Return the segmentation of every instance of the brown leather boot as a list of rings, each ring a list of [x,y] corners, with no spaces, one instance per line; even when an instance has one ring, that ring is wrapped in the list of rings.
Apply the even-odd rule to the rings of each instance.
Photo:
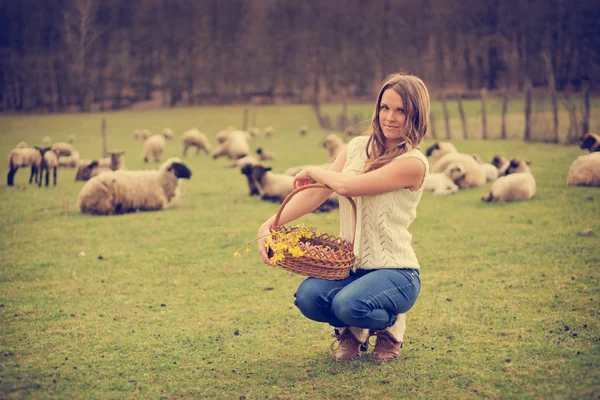
[[[356,332],[356,336],[352,329],[352,328],[345,327],[336,329],[334,334],[331,335],[337,339],[330,346],[331,351],[335,359],[339,362],[355,360],[360,357],[361,347],[365,342],[361,342],[357,337],[365,336],[359,331]],[[358,330],[360,328],[354,328],[354,330]],[[368,333],[368,329],[364,331]]]
[[[375,345],[373,350],[369,357],[373,361],[385,362],[390,361],[397,359],[400,355],[401,350],[403,343],[396,340],[392,334],[386,329],[382,331],[376,331],[375,334],[377,337]]]

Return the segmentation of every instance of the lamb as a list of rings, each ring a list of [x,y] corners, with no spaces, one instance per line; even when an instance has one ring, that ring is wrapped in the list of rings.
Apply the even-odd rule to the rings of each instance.
[[[40,152],[42,159],[40,170],[39,180],[38,185],[40,188],[42,185],[42,181],[44,170],[46,173],[45,182],[45,186],[48,187],[49,185],[49,178],[50,170],[53,170],[53,183],[56,187],[57,179],[57,170],[59,166],[59,150],[52,147],[46,147],[42,148],[36,147],[36,149]]]
[[[183,152],[183,156],[186,156],[188,148],[192,147],[196,147],[196,154],[197,156],[200,150],[204,150],[208,155],[211,149],[211,145],[206,135],[200,132],[194,128],[183,133],[182,138],[184,147]]]
[[[600,136],[596,134],[592,133],[585,133],[580,139],[579,144],[581,149],[587,149],[590,153],[595,152],[600,152]]]
[[[89,180],[83,187],[78,195],[77,204],[82,213],[101,215],[109,215],[140,211],[155,211],[167,208],[179,194],[180,179],[190,179],[192,174],[188,167],[179,158],[170,158],[157,170],[136,171],[120,170],[101,174]]]
[[[73,146],[71,144],[63,142],[55,142],[51,147],[52,150],[56,152],[59,156],[70,156],[73,151],[75,150]]]
[[[276,159],[276,155],[274,153],[266,151],[259,147],[256,151],[257,155],[258,154],[261,161],[271,160],[275,160]]]
[[[134,129],[133,134],[133,138],[136,140],[141,139],[142,134],[142,130],[138,129]]]
[[[144,146],[142,156],[143,162],[147,163],[152,156],[154,162],[159,162],[165,147],[166,142],[165,138],[161,135],[153,135],[144,141]]]
[[[72,168],[78,167],[80,158],[79,152],[75,150],[75,151],[72,152],[70,156],[60,156],[58,160],[59,164],[59,167]]]
[[[166,140],[170,140],[173,139],[174,135],[173,130],[169,128],[164,128],[162,132],[162,134]]]
[[[28,146],[26,142],[22,141],[18,143],[15,148],[27,148]]]
[[[455,183],[455,182],[463,179],[466,173],[464,168],[461,164],[455,163],[450,163],[443,172],[435,173],[431,173],[426,175],[423,183],[425,191],[429,191],[436,195],[446,195],[458,192],[459,188]]]
[[[264,130],[264,134],[265,138],[269,138],[273,136],[275,132],[274,128],[271,126],[266,126]]]
[[[436,142],[426,150],[426,155],[428,158],[429,164],[433,165],[440,159],[445,155],[449,153],[457,153],[456,147],[450,142],[440,141]]]
[[[114,171],[125,168],[123,156],[124,152],[118,151],[111,152],[109,158],[110,162],[107,166],[105,159],[95,160],[80,160],[75,180],[78,181],[86,181],[95,176],[103,172]]]
[[[74,143],[76,139],[76,135],[72,134],[70,135],[69,135],[67,139],[68,143],[72,144]]]
[[[16,148],[9,153],[8,162],[8,167],[9,171],[7,177],[7,186],[14,186],[14,177],[19,168],[31,166],[31,172],[29,181],[30,185],[35,177],[36,184],[38,180],[38,172],[41,167],[42,159],[40,152],[35,148]]]
[[[480,164],[484,171],[486,176],[486,181],[489,182],[494,181],[498,178],[499,174],[499,172],[497,168],[493,165],[488,163],[482,163],[484,164]]]
[[[294,179],[292,176],[272,173],[272,168],[262,164],[252,165],[248,165],[242,166],[241,171],[247,178],[250,191],[250,195],[261,195],[261,199],[276,202],[282,202],[288,194],[292,192]]]
[[[332,163],[343,150],[347,145],[340,137],[334,134],[329,134],[323,143],[323,147],[327,149],[329,153],[329,159]]]
[[[487,179],[484,170],[478,162],[469,154],[451,152],[444,155],[431,167],[431,172],[435,173],[442,172],[452,163],[457,163],[462,165],[465,170],[465,175],[460,180],[456,180],[455,183],[461,188],[477,187],[485,184]]]
[[[48,146],[50,146],[52,142],[51,138],[49,136],[45,136],[42,140],[43,145]]]
[[[488,194],[482,197],[482,201],[491,202],[506,202],[527,200],[533,197],[536,191],[536,182],[527,163],[517,158],[513,158],[510,162],[509,166],[506,170],[506,175],[499,178],[492,185]]]
[[[591,186],[600,187],[600,152],[597,151],[592,153],[580,156],[571,164],[567,179],[567,186]]]
[[[260,136],[260,132],[258,128],[256,127],[252,127],[248,129],[248,131],[252,137],[256,137]]]

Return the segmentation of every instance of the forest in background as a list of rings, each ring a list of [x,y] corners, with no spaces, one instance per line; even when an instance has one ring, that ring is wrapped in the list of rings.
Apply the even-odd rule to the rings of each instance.
[[[419,2],[402,0],[0,0],[0,112],[52,112],[116,110],[159,99],[157,106],[246,103],[303,103],[350,99],[371,98],[386,74],[401,70],[422,76],[434,93],[460,92],[466,97],[483,89],[521,91],[530,84],[534,87],[552,85],[559,91],[579,91],[585,84],[593,88],[600,77],[600,3],[587,0],[426,0]],[[548,82],[548,64],[555,82]]]

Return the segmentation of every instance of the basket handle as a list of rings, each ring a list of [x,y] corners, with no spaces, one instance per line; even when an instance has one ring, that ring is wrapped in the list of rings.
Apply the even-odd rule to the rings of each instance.
[[[271,229],[275,229],[279,227],[279,220],[283,210],[285,206],[291,199],[294,195],[303,190],[313,188],[332,189],[325,184],[315,183],[301,186],[295,189],[285,198],[280,207],[277,213],[273,224]],[[354,216],[353,243],[356,235],[357,212],[356,205],[353,199],[350,197],[342,196],[349,200],[350,204],[351,204]]]

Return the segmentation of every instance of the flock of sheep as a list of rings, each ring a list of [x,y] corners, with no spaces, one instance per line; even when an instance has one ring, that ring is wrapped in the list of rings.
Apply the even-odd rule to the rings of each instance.
[[[82,213],[108,215],[147,210],[160,210],[166,208],[179,194],[179,179],[191,179],[191,172],[180,158],[171,158],[162,164],[158,170],[126,170],[123,151],[111,151],[108,157],[95,160],[84,160],[79,158],[79,152],[74,148],[75,136],[71,135],[66,142],[51,143],[49,137],[43,138],[44,147],[29,148],[23,141],[9,153],[7,185],[14,186],[14,176],[19,168],[31,167],[30,184],[34,181],[41,187],[43,171],[47,172],[45,185],[49,186],[49,175],[52,170],[55,186],[58,167],[77,168],[76,180],[87,181],[78,195],[77,203]],[[490,163],[485,163],[475,154],[460,153],[451,142],[437,142],[426,150],[431,172],[424,180],[424,189],[436,195],[448,195],[467,188],[481,186],[493,180],[490,190],[481,201],[500,202],[527,200],[533,197],[536,191],[536,181],[527,162],[516,158],[509,159],[496,155]],[[293,191],[294,175],[309,165],[292,166],[281,173],[275,173],[267,163],[275,159],[276,155],[260,147],[254,153],[250,152],[251,142],[260,135],[259,129],[238,130],[230,127],[217,133],[215,137],[217,144],[213,151],[209,138],[197,129],[188,130],[181,135],[184,157],[190,148],[195,148],[197,154],[202,151],[213,158],[227,157],[245,175],[251,197],[258,194],[262,200],[280,202]],[[600,136],[588,132],[580,139],[580,148],[589,150],[590,154],[580,156],[571,165],[567,181],[567,185],[600,186]],[[165,128],[160,135],[152,135],[149,130],[134,130],[133,139],[144,141],[142,155],[144,161],[160,162],[165,148],[166,141],[174,138],[172,129]],[[347,144],[337,135],[329,134],[321,144],[327,149],[329,162],[318,166],[327,168]],[[333,193],[317,211],[328,211],[339,206],[337,195]],[[273,136],[276,130],[268,126],[262,134],[267,138]],[[299,132],[302,137],[308,132],[307,127],[301,127]]]

